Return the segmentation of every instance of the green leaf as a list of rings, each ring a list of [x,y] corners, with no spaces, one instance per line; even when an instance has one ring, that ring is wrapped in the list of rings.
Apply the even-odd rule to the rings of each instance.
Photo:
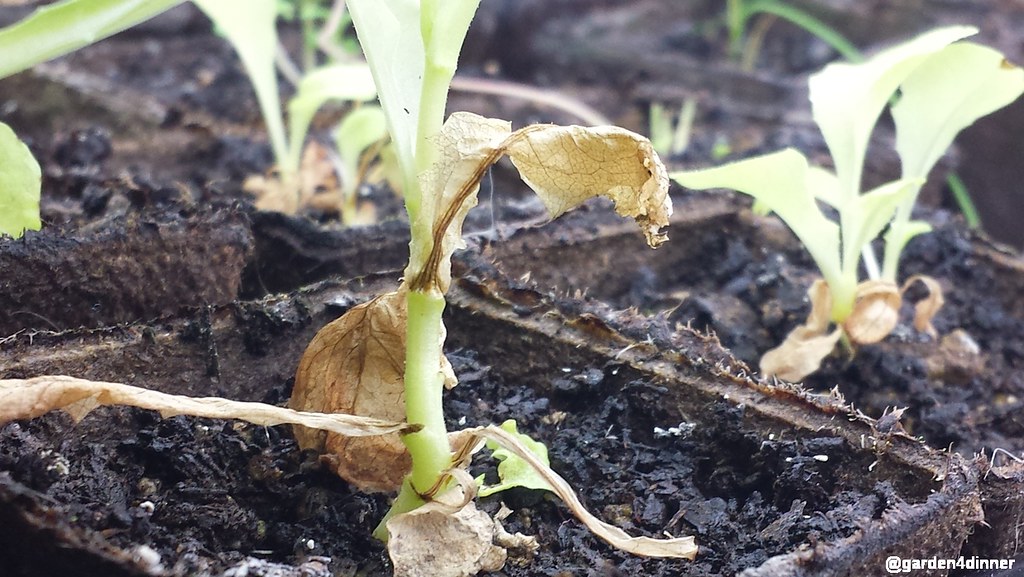
[[[964,42],[949,46],[924,61],[900,86],[901,96],[892,113],[896,126],[896,148],[903,164],[903,176],[926,177],[936,162],[952,143],[957,134],[978,119],[1013,102],[1024,92],[1024,69],[1008,63],[1001,53],[991,48],[972,43]]]
[[[841,200],[838,177],[831,171],[827,169],[815,166],[809,166],[807,176],[807,188],[813,195],[817,199],[834,208],[839,208]]]
[[[371,70],[400,166],[407,184],[415,184],[415,161],[417,145],[417,129],[425,63],[425,49],[420,33],[420,19],[419,2],[415,0],[349,0],[347,3],[359,41]]]
[[[67,0],[39,8],[25,19],[0,30],[0,78],[9,76],[37,64],[68,53],[103,39],[153,17],[182,2],[182,0]]]
[[[25,230],[39,230],[41,226],[39,211],[41,184],[41,170],[28,148],[6,124],[0,123],[0,233],[18,238],[22,236]]]
[[[500,462],[498,466],[499,484],[481,487],[478,494],[483,498],[498,492],[517,487],[538,490],[551,490],[550,485],[526,461],[507,450],[499,447],[496,442],[488,440],[486,446],[493,451],[492,456]],[[501,428],[517,437],[534,454],[546,465],[550,465],[547,448],[543,443],[533,440],[527,435],[518,432],[515,420],[510,419],[501,424]],[[477,479],[482,482],[482,477]]]
[[[883,51],[861,63],[833,63],[809,78],[809,93],[815,122],[819,125],[833,157],[840,184],[841,203],[851,202],[858,193],[864,161],[870,135],[881,112],[899,85],[930,55],[944,48],[953,42],[977,32],[975,28],[964,26],[954,26],[930,31],[912,40]]]
[[[278,91],[275,63],[277,44],[276,21],[278,10],[276,0],[192,0],[196,5],[213,21],[236,50],[253,85],[270,138],[276,161],[284,170],[287,165],[289,153]]]
[[[838,282],[840,270],[839,243],[839,227],[821,212],[809,187],[809,168],[806,158],[793,148],[782,151],[748,159],[705,170],[671,173],[670,177],[683,186],[694,189],[729,188],[751,196],[762,206],[776,213],[789,227],[809,251],[825,278],[831,284]]]
[[[926,222],[912,220],[899,227],[894,227],[889,230],[884,237],[886,248],[886,255],[890,255],[890,251],[898,257],[909,241],[919,235],[932,231],[932,226]],[[882,278],[895,282],[896,278],[896,273],[895,266],[898,262],[894,261],[893,271],[885,270]]]
[[[338,153],[347,173],[343,176],[344,184],[347,188],[349,182],[356,177],[360,160],[365,150],[375,143],[387,137],[386,122],[382,109],[375,105],[362,105],[345,115],[334,134]]]
[[[884,184],[857,198],[855,205],[848,209],[855,211],[855,218],[850,220],[856,225],[850,230],[843,230],[843,254],[844,262],[855,262],[866,245],[876,238],[883,229],[889,224],[899,205],[908,198],[915,196],[924,180],[920,178],[906,178]]]
[[[296,94],[288,103],[290,138],[291,145],[285,172],[294,173],[299,169],[302,147],[309,126],[317,110],[329,100],[356,101],[370,100],[376,97],[376,91],[369,68],[365,63],[339,63],[319,68],[305,75],[298,86]]]

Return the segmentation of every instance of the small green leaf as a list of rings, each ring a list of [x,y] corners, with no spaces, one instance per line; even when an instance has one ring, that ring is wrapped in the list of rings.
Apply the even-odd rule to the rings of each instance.
[[[25,230],[39,230],[41,226],[39,211],[41,184],[41,170],[28,148],[6,124],[0,123],[0,233],[18,238],[22,236]]]
[[[798,237],[811,254],[823,275],[830,283],[837,282],[840,270],[839,249],[839,227],[821,212],[808,185],[810,179],[807,160],[801,153],[793,149],[786,150],[748,159],[705,170],[671,173],[670,177],[683,186],[694,189],[729,188],[754,197],[758,204],[776,213]]]
[[[925,180],[921,178],[906,178],[884,184],[858,197],[854,206],[848,207],[857,216],[849,221],[856,224],[852,230],[844,230],[843,259],[851,259],[843,262],[855,262],[866,245],[876,238],[883,229],[889,224],[899,205],[908,198],[915,196]]]
[[[289,102],[289,138],[291,146],[286,171],[293,173],[298,171],[303,143],[310,124],[317,110],[329,100],[354,101],[364,101],[376,98],[376,91],[369,68],[364,62],[340,63],[319,68],[305,75],[298,86],[296,94]]]
[[[362,155],[369,147],[387,137],[386,121],[382,109],[375,105],[364,104],[345,115],[334,133],[337,150],[346,171],[342,179],[350,179],[355,178]]]
[[[498,466],[499,483],[491,486],[484,486],[479,489],[479,496],[485,497],[495,493],[516,487],[538,490],[551,490],[549,484],[524,460],[505,449],[500,448],[495,442],[488,440],[487,447],[493,451],[492,456],[500,462]],[[527,435],[518,432],[515,420],[510,419],[501,424],[501,428],[519,438],[545,465],[549,465],[548,453],[547,448],[543,443],[533,440]]]

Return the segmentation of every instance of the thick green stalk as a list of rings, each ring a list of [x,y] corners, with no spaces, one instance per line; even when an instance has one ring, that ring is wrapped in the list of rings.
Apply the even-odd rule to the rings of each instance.
[[[407,333],[405,387],[406,421],[423,426],[419,432],[404,436],[403,440],[412,458],[412,469],[391,509],[374,534],[380,537],[385,537],[384,525],[393,516],[410,511],[425,503],[420,494],[432,489],[441,475],[451,464],[451,454],[442,407],[443,377],[441,370],[441,359],[443,342],[441,337],[442,315],[445,305],[444,296],[438,291],[422,292],[410,290],[407,294]]]

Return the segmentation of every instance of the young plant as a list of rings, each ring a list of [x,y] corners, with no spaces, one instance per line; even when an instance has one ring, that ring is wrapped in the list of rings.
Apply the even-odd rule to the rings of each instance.
[[[457,112],[443,123],[447,95],[463,40],[479,0],[407,2],[402,0],[350,0],[348,4],[360,42],[372,71],[404,181],[405,201],[411,224],[410,260],[399,289],[356,307],[317,334],[300,363],[290,405],[302,410],[372,415],[389,420],[404,420],[420,429],[416,433],[369,441],[300,430],[295,433],[302,445],[324,449],[335,470],[353,484],[368,490],[400,490],[391,510],[378,528],[377,536],[387,538],[397,570],[405,561],[398,553],[408,551],[408,521],[423,514],[414,510],[422,507],[432,514],[432,529],[414,533],[413,540],[427,541],[426,558],[451,545],[433,543],[438,524],[461,523],[460,516],[478,517],[471,499],[477,487],[457,482],[463,475],[460,458],[453,458],[453,444],[446,429],[441,400],[445,386],[454,386],[455,378],[443,354],[445,296],[451,282],[451,254],[461,245],[462,220],[475,203],[480,181],[491,164],[508,155],[524,180],[543,200],[553,218],[596,195],[611,197],[619,214],[635,217],[652,247],[666,240],[661,232],[672,210],[667,196],[667,174],[647,140],[617,127],[589,128],[534,125],[512,132],[508,122]],[[624,533],[584,515],[585,522],[608,542],[647,555],[693,557],[692,538],[663,541],[624,538]],[[516,454],[539,470],[553,490],[565,486],[529,448]],[[446,514],[434,509],[453,492],[462,495]],[[456,443],[455,455],[466,455],[473,446]],[[436,569],[452,575],[449,557]]]
[[[754,197],[759,204],[777,213],[809,251],[825,280],[811,288],[812,312],[805,325],[794,330],[782,345],[761,358],[762,372],[797,381],[815,370],[842,337],[852,345],[874,343],[888,335],[897,324],[902,292],[908,284],[923,279],[933,296],[917,305],[915,327],[932,332],[930,319],[942,302],[937,283],[925,277],[910,278],[900,290],[896,284],[898,257],[910,238],[930,229],[926,223],[911,220],[912,207],[926,176],[958,132],[978,118],[1010,103],[1024,91],[1024,72],[990,48],[960,40],[977,32],[974,28],[959,26],[933,30],[857,64],[832,64],[810,78],[809,86],[813,115],[832,154],[835,172],[811,166],[802,154],[791,149],[706,170],[674,173],[671,177],[688,188],[731,188]],[[876,121],[896,93],[892,114],[896,122],[897,148],[903,167],[903,177],[862,194],[860,188],[868,141]],[[868,245],[888,226],[884,270],[879,271]],[[857,270],[863,252],[870,279],[862,284]],[[838,222],[826,217],[817,202],[830,206],[838,215]],[[839,326],[829,332],[831,322]]]
[[[855,46],[834,29],[800,8],[779,0],[727,0],[725,17],[729,40],[729,52],[732,57],[742,63],[745,69],[753,68],[760,43],[758,39],[748,37],[749,22],[756,15],[763,14],[784,19],[814,35],[826,43],[849,61],[856,62],[862,60],[862,56]]]
[[[267,128],[277,165],[278,175],[270,179],[257,178],[248,180],[245,188],[258,194],[257,206],[262,209],[293,213],[310,202],[322,180],[315,151],[303,159],[303,149],[307,132],[317,109],[332,100],[358,103],[375,98],[376,92],[368,67],[362,62],[339,62],[309,70],[302,76],[296,88],[296,94],[288,103],[288,133],[281,113],[275,61],[278,53],[276,26],[279,9],[277,0],[194,0],[235,48],[252,82]],[[345,223],[355,218],[354,212],[344,208],[355,204],[355,199],[343,196],[338,204]],[[359,184],[345,181],[343,191],[354,195]],[[386,136],[382,129],[375,136],[373,142]]]

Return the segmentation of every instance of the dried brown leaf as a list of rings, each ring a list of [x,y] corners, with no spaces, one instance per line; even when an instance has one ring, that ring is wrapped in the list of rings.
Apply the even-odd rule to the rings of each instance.
[[[293,175],[275,174],[264,176],[249,176],[243,184],[243,190],[256,196],[255,207],[261,210],[293,214],[314,202],[319,202],[318,194],[324,191],[337,191],[338,184],[334,168],[327,149],[315,141],[310,141],[303,151],[299,172]],[[334,192],[329,196],[335,199],[339,198],[338,193]],[[336,199],[334,210],[338,210]]]
[[[429,285],[432,280],[444,294],[451,282],[450,261],[452,253],[465,245],[462,235],[462,225],[468,211],[476,205],[480,179],[484,173],[500,156],[499,148],[511,131],[511,124],[507,121],[485,118],[471,113],[457,112],[449,116],[436,140],[439,158],[430,169],[420,177],[423,201],[414,226],[428,227],[432,231],[433,245],[416,247],[417,252],[411,255],[405,277],[412,280],[413,289],[426,288],[417,285],[415,279],[426,273],[423,285]]]
[[[841,328],[828,332],[832,302],[828,286],[823,280],[817,279],[809,289],[808,296],[812,305],[812,309],[805,324],[797,327],[790,333],[781,345],[765,353],[760,360],[760,370],[766,376],[776,376],[784,380],[795,382],[799,381],[819,368],[822,361],[831,353],[842,334]]]
[[[410,512],[395,516],[387,522],[389,555],[393,564],[395,577],[468,577],[484,571],[497,571],[503,567],[507,556],[505,548],[494,543],[501,527],[484,512],[478,510],[472,500],[468,500],[462,507],[453,511],[444,501],[447,496],[441,495],[440,500],[430,502]],[[454,491],[462,491],[457,485]]]
[[[596,196],[603,196],[612,200],[619,215],[634,218],[640,226],[650,246],[655,247],[668,239],[662,229],[668,225],[672,207],[668,194],[668,173],[647,138],[624,129],[612,126],[591,127],[536,125],[519,130],[510,138],[506,151],[522,178],[542,199],[551,217],[555,218]]]
[[[391,292],[355,307],[319,331],[308,346],[300,361],[289,406],[298,410],[359,415],[401,421],[405,419],[403,379],[405,356],[406,301],[404,292]],[[365,491],[389,491],[398,488],[411,466],[411,460],[398,435],[379,437],[367,443],[344,437],[297,427],[294,433],[301,447],[317,449],[331,456],[329,462],[340,476]]]
[[[14,379],[0,380],[0,423],[16,419],[28,419],[40,416],[50,411],[61,409],[68,411],[77,421],[95,407],[107,405],[124,405],[158,411],[164,417],[187,415],[210,418],[243,420],[262,426],[293,424],[327,430],[339,435],[360,436],[382,435],[400,432],[409,429],[407,424],[349,415],[332,415],[297,411],[260,403],[234,401],[216,397],[199,398],[168,394],[123,384],[93,381],[66,376],[42,376],[29,379]]]
[[[495,425],[484,427],[471,428],[461,431],[463,443],[467,441],[465,435],[470,434],[492,441],[524,461],[538,473],[550,486],[550,490],[558,495],[575,516],[594,534],[614,547],[638,556],[693,559],[698,552],[693,537],[658,539],[647,537],[632,537],[621,529],[600,520],[586,509],[569,483],[539,459],[537,455],[515,435]]]
[[[596,196],[604,196],[613,200],[618,214],[631,217],[637,221],[651,246],[656,246],[668,239],[662,230],[668,223],[673,209],[669,198],[667,172],[647,138],[620,128],[538,125],[529,126],[510,134],[510,123],[458,111],[449,117],[437,139],[440,158],[420,180],[425,199],[434,199],[422,207],[416,219],[420,227],[428,224],[433,232],[433,244],[416,248],[405,274],[413,290],[437,289],[445,293],[450,283],[450,258],[453,251],[462,245],[461,230],[466,213],[475,203],[480,180],[488,168],[503,155],[508,154],[524,181],[542,198],[552,219]]]
[[[406,305],[405,290],[386,294],[355,307],[319,331],[310,343],[300,360],[289,406],[298,410],[368,416],[386,420],[403,421],[405,417],[404,392],[404,374],[406,342]],[[411,466],[411,459],[397,434],[361,440],[296,426],[295,435],[301,447],[313,448],[325,453],[327,461],[340,476],[364,491],[390,491],[398,489]],[[455,378],[449,362],[441,357],[446,386],[454,386]]]
[[[879,342],[890,334],[898,323],[902,298],[896,286],[890,282],[878,280],[870,280],[858,284],[856,291],[856,299],[853,311],[843,323],[843,328],[852,344],[871,344]]]
[[[916,282],[921,282],[928,290],[929,296],[916,303],[913,324],[916,330],[925,333],[937,339],[938,333],[931,321],[944,304],[944,298],[942,288],[934,278],[924,275],[914,275],[906,280],[900,291],[901,296]]]

